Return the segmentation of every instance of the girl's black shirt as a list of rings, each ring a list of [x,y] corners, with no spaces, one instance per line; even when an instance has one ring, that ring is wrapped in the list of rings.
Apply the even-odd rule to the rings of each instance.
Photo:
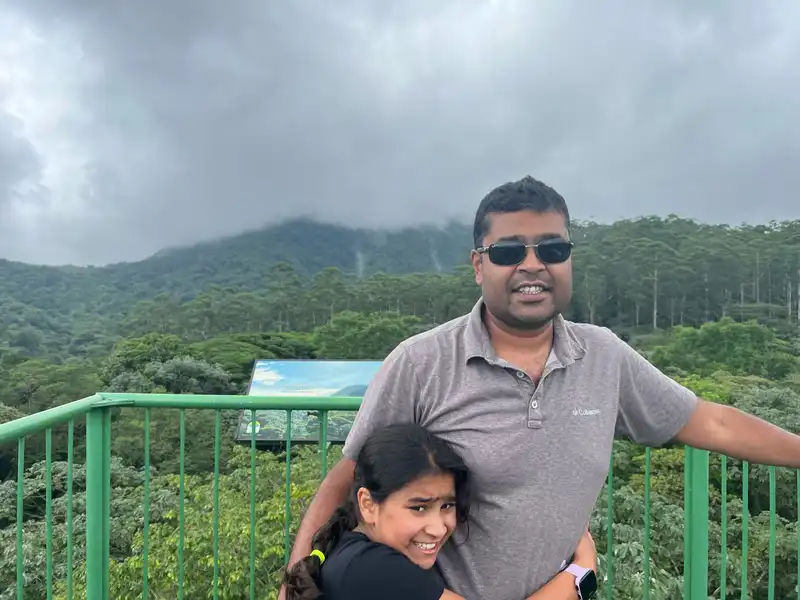
[[[364,534],[357,532],[347,532],[340,540],[331,554],[322,565],[321,574],[323,596],[325,600],[439,600],[445,589],[445,584],[435,569],[424,570],[401,553],[383,544],[373,542]]]

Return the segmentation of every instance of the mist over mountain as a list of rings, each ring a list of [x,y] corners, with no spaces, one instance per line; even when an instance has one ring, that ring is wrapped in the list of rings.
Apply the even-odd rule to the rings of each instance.
[[[308,219],[297,219],[238,235],[188,246],[165,249],[142,261],[113,264],[101,267],[51,266],[32,265],[0,259],[0,294],[42,309],[56,308],[54,299],[87,306],[106,303],[101,298],[110,292],[119,296],[112,301],[116,304],[153,297],[161,292],[184,299],[190,298],[203,288],[212,285],[230,286],[238,290],[263,289],[270,265],[280,261],[292,265],[301,275],[309,276],[327,267],[334,267],[362,278],[380,272],[395,274],[415,272],[446,271],[459,264],[467,264],[472,230],[464,225],[452,224],[442,227],[407,228],[395,230],[357,229],[319,223]]]
[[[119,322],[139,303],[165,294],[178,302],[189,302],[207,289],[217,286],[230,292],[265,291],[272,277],[271,270],[276,263],[287,263],[305,280],[326,268],[334,267],[355,278],[368,277],[376,273],[397,274],[420,272],[445,272],[468,261],[471,231],[464,225],[386,230],[349,228],[319,223],[308,219],[297,219],[234,236],[188,246],[165,249],[142,261],[95,267],[33,265],[0,259],[0,350],[5,345],[22,348],[31,355],[55,352],[78,341],[82,345],[118,329]],[[82,332],[98,330],[87,341]]]

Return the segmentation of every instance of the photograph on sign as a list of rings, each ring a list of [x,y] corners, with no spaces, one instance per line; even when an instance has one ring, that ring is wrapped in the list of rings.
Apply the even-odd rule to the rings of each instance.
[[[341,396],[363,397],[365,390],[382,361],[344,360],[288,360],[266,359],[255,362],[248,392],[249,396],[310,397]],[[255,427],[257,442],[272,442],[285,441],[287,420],[285,410],[267,410],[243,410],[240,415],[236,438],[241,442],[250,441]],[[319,417],[315,411],[296,410],[292,412],[292,442],[317,442],[319,438]],[[327,441],[334,443],[343,443],[352,425],[355,413],[351,411],[329,411]]]

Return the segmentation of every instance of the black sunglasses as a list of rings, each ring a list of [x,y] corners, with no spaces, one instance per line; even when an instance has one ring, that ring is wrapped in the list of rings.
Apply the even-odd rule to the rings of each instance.
[[[517,241],[505,241],[494,243],[487,247],[476,248],[477,253],[486,253],[493,264],[501,266],[513,266],[522,263],[526,256],[528,248],[532,248],[539,261],[544,264],[556,264],[565,262],[571,255],[575,243],[561,239],[553,239],[543,241],[537,244],[527,244]]]

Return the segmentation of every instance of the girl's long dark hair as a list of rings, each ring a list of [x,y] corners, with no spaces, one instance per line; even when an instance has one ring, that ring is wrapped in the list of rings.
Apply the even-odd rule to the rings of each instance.
[[[312,540],[312,549],[321,551],[326,558],[330,555],[343,535],[357,526],[360,518],[356,500],[356,491],[362,487],[366,488],[375,502],[382,503],[389,496],[420,477],[436,473],[452,474],[455,481],[457,522],[461,524],[467,521],[471,496],[469,472],[461,457],[444,441],[417,424],[400,424],[379,428],[367,438],[356,460],[353,488],[344,502],[335,511],[327,523],[317,531]],[[322,597],[320,576],[322,563],[318,557],[309,555],[298,561],[283,575],[288,600],[315,600]]]

